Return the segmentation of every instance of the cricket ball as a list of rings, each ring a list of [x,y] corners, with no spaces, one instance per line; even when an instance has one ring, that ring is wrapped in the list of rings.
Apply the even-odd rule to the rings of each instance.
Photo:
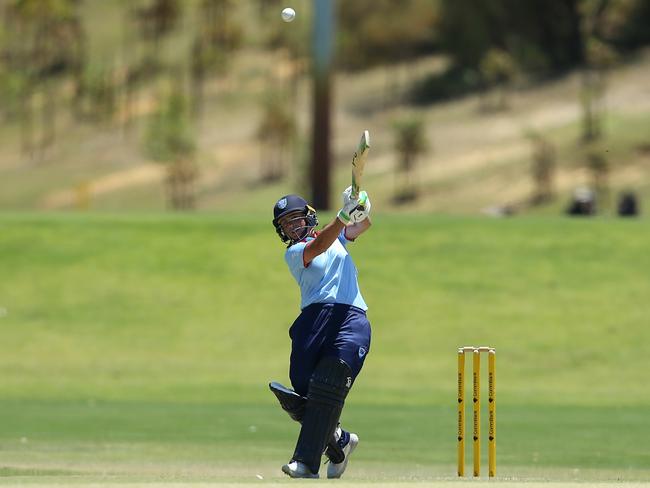
[[[282,18],[284,22],[291,22],[295,19],[296,13],[294,9],[290,7],[287,7],[282,10],[281,15]]]

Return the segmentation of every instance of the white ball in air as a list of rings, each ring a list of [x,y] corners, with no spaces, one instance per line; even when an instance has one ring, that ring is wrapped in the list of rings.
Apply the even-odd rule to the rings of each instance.
[[[282,18],[285,22],[291,22],[295,19],[296,13],[294,9],[290,7],[287,7],[283,9],[281,14]]]

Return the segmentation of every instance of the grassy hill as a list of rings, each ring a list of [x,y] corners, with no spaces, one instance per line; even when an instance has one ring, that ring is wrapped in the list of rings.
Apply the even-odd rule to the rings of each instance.
[[[446,61],[436,56],[395,67],[382,67],[358,73],[338,73],[334,79],[333,133],[334,197],[348,184],[350,158],[362,129],[371,129],[373,146],[366,182],[377,206],[385,212],[431,212],[451,214],[477,214],[487,207],[502,205],[522,206],[533,193],[530,172],[532,146],[526,135],[532,130],[546,137],[554,145],[558,156],[557,200],[529,211],[535,214],[560,214],[575,186],[593,183],[585,166],[586,148],[580,141],[581,107],[579,72],[535,86],[523,83],[508,90],[508,110],[497,112],[480,111],[481,100],[491,94],[475,95],[430,106],[417,107],[406,105],[409,89],[441,70]],[[20,152],[20,132],[17,120],[3,119],[0,128],[0,210],[52,210],[76,208],[80,185],[90,190],[90,209],[107,212],[164,210],[163,167],[147,159],[142,147],[148,117],[155,108],[165,79],[158,79],[134,94],[134,114],[129,130],[124,131],[119,110],[113,120],[96,123],[74,120],[64,106],[72,95],[71,86],[58,86],[57,144],[42,158],[32,158]],[[290,190],[305,192],[303,181],[309,154],[311,106],[311,82],[305,74],[294,87],[295,104],[292,108],[298,128],[297,140],[287,159],[288,170],[286,178],[271,184],[261,182],[263,154],[256,135],[262,114],[261,99],[269,93],[287,87],[286,74],[294,67],[282,53],[264,52],[259,35],[264,28],[248,3],[238,12],[248,40],[235,57],[227,76],[208,81],[203,119],[196,121],[197,161],[202,171],[198,187],[198,207],[204,209],[226,211],[258,211],[277,196]],[[646,202],[650,197],[649,159],[650,97],[645,88],[650,72],[650,54],[645,52],[610,71],[606,78],[604,140],[597,145],[608,161],[611,193],[601,207],[606,216],[613,214],[618,193],[624,189],[636,190]],[[418,116],[424,121],[431,150],[418,160],[416,174],[421,198],[407,205],[395,205],[397,156],[394,149],[393,122],[404,117]],[[84,22],[89,32],[89,54],[98,69],[110,69],[117,60],[136,54],[124,50],[122,5],[94,0],[84,3]],[[187,64],[185,53],[197,19],[188,15],[178,32],[164,42],[165,59],[180,71]],[[302,33],[303,17],[287,27]]]
[[[250,214],[183,216],[151,214],[125,216],[109,215],[4,214],[0,216],[0,379],[0,481],[41,482],[208,481],[252,483],[258,474],[271,481],[281,480],[279,466],[291,455],[296,429],[265,387],[269,380],[287,381],[289,342],[286,330],[298,311],[298,292],[282,260],[282,249],[268,218]],[[532,480],[650,480],[648,471],[650,394],[645,381],[650,340],[647,324],[650,262],[646,249],[650,231],[644,221],[555,219],[542,217],[504,220],[379,214],[371,231],[351,247],[373,328],[373,342],[366,366],[350,396],[343,422],[360,433],[363,443],[350,470],[350,481],[442,480],[453,477],[455,458],[455,388],[456,346],[485,343],[497,347],[499,477]]]

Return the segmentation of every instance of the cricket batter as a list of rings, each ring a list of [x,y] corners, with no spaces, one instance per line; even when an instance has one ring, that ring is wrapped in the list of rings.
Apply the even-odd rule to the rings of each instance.
[[[289,374],[294,391],[272,382],[270,388],[291,417],[302,424],[292,459],[282,467],[283,472],[293,478],[318,478],[321,459],[324,451],[329,460],[327,478],[339,478],[346,469],[349,457],[359,442],[358,435],[341,429],[338,423],[346,397],[369,352],[371,337],[371,327],[366,315],[367,306],[359,290],[356,268],[346,247],[371,226],[369,216],[371,205],[366,192],[360,192],[358,198],[352,198],[350,187],[343,192],[343,205],[336,218],[319,232],[315,230],[318,221],[315,210],[299,195],[286,195],[275,203],[273,224],[282,241],[287,244],[285,260],[301,291],[301,313],[288,331],[292,342]]]

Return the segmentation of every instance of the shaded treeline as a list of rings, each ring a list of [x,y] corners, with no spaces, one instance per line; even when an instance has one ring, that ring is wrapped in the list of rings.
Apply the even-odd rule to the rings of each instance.
[[[492,65],[497,52],[508,65],[508,70],[533,79],[542,79],[590,64],[594,46],[624,55],[650,43],[650,0],[531,0],[523,2],[516,0],[439,0],[431,38],[435,48],[449,56],[451,61],[447,71],[431,80],[416,93],[416,100],[430,101],[461,94],[497,83],[487,66]]]

